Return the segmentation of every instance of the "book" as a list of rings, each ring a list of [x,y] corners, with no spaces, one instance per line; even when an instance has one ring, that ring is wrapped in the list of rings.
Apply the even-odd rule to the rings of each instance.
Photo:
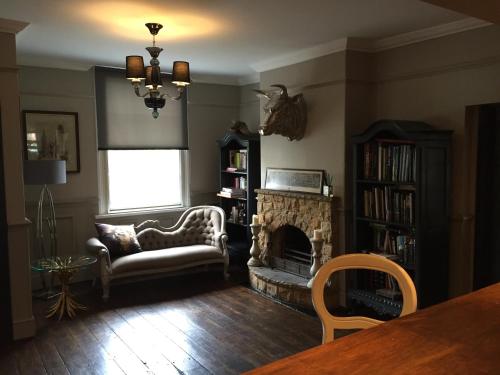
[[[235,192],[219,191],[221,192],[217,193],[217,196],[227,198],[243,198],[245,197],[245,193],[244,192],[240,193]]]
[[[246,190],[240,188],[224,187],[223,187],[221,192],[228,193],[236,194],[240,194],[244,195],[246,194]]]
[[[238,169],[245,170],[247,169],[247,159],[248,161],[247,155],[247,151],[246,149],[242,149],[240,150],[239,151],[239,162]]]

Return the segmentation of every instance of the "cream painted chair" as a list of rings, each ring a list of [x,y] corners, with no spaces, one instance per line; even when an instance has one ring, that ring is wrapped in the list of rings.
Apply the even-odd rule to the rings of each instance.
[[[410,277],[406,271],[396,263],[381,256],[369,254],[349,254],[336,257],[323,265],[314,277],[312,288],[312,299],[314,307],[321,320],[323,329],[323,343],[327,343],[334,340],[334,329],[361,329],[370,328],[379,324],[383,323],[383,321],[361,316],[341,317],[334,316],[327,310],[324,299],[324,288],[330,277],[334,273],[338,271],[352,269],[366,269],[380,271],[387,273],[394,277],[397,281],[403,297],[403,304],[400,316],[403,316],[415,312],[417,307],[417,299],[415,287]]]

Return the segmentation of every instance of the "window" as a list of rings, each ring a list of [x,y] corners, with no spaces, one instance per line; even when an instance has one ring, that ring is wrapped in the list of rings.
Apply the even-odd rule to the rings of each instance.
[[[177,150],[107,150],[104,155],[103,162],[105,171],[103,180],[105,184],[104,188],[107,193],[107,207],[105,211],[112,213],[127,211],[168,208],[185,205],[185,185],[184,181],[185,171],[185,151]]]

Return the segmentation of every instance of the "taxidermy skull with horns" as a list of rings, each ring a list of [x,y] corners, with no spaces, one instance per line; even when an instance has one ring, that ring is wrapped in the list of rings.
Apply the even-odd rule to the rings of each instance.
[[[307,120],[307,109],[303,94],[298,94],[292,97],[289,97],[285,86],[280,84],[270,85],[276,89],[264,90],[254,90],[258,96],[267,99],[267,103],[263,107],[265,114],[265,120],[259,129],[259,134],[264,135],[279,134],[288,138],[290,141],[303,139]]]

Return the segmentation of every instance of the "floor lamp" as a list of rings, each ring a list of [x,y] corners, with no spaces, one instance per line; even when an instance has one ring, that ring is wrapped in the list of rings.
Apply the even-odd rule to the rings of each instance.
[[[27,185],[42,185],[37,206],[36,227],[36,239],[38,247],[38,252],[37,257],[42,258],[53,257],[57,256],[57,240],[56,221],[54,205],[52,194],[46,185],[57,184],[66,184],[66,161],[62,160],[24,160],[24,183]],[[47,290],[44,275],[41,275],[43,289],[47,295],[51,293]],[[45,235],[47,231],[49,242],[49,251],[46,250]],[[52,288],[53,281],[51,277],[50,289]],[[43,209],[48,205],[48,211]]]

